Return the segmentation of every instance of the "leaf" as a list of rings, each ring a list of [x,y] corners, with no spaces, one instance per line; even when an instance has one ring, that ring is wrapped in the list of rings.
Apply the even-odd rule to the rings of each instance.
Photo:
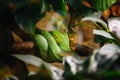
[[[98,43],[114,43],[119,46],[120,46],[120,44],[119,40],[114,33],[102,31],[100,30],[93,30],[93,34],[95,34],[94,41]]]
[[[105,45],[99,49],[94,50],[93,54],[87,58],[87,59],[84,64],[84,69],[82,70],[86,73],[90,73],[91,74],[95,73],[96,74],[100,74],[109,70],[110,70],[111,67],[114,66],[114,62],[115,63],[118,58],[119,60],[120,55],[119,57],[120,51],[120,47],[115,44],[107,44]]]
[[[113,39],[109,39],[103,36],[99,35],[95,35],[94,38],[94,42],[101,44],[102,47],[102,44],[107,43],[113,43]]]
[[[96,14],[95,12],[95,14],[85,17],[81,20],[81,22],[84,21],[92,21],[98,25],[99,26],[99,24],[102,24],[100,26],[103,30],[108,30],[107,25],[101,18],[100,20],[100,15],[102,15],[98,13]],[[98,24],[96,23],[100,23]]]
[[[44,64],[40,66],[39,71],[36,72],[38,73],[31,75],[28,76],[30,77],[26,80],[44,80],[42,79],[49,80],[63,80],[62,73],[63,75],[63,70],[60,69],[50,65]]]
[[[83,66],[82,66],[84,62],[84,60],[83,60],[77,56],[67,56],[63,58],[63,62],[65,69],[65,71],[63,75],[67,77],[67,76],[74,75],[78,72],[81,72],[83,70]]]
[[[35,23],[34,25],[31,19],[31,15],[29,5],[25,5],[25,6],[16,10],[16,15],[15,13],[16,19],[16,20],[22,30],[28,33],[34,33],[35,27],[34,29],[35,25]]]
[[[94,28],[93,33],[93,34],[98,35],[100,35],[110,39],[114,39],[110,34],[110,33],[100,30],[95,30]]]
[[[96,54],[96,60],[98,63],[98,67],[97,65],[98,72],[103,72],[109,70],[112,65],[114,65],[114,63],[120,56],[119,57],[120,51],[120,47],[115,44],[108,44],[104,45],[99,51],[97,56]]]
[[[110,31],[116,34],[119,39],[120,39],[120,26],[119,28],[120,22],[120,18],[116,17],[118,18],[111,17],[113,18],[109,18],[108,21],[108,26]]]
[[[98,11],[102,11],[106,10],[112,6],[117,0],[92,0],[93,5],[96,10]]]
[[[95,49],[93,52],[93,53],[88,59],[89,63],[88,66],[87,64],[88,68],[86,66],[87,70],[87,73],[91,73],[96,72],[98,62],[97,64],[97,61],[95,59],[96,54],[98,50],[99,49]]]
[[[103,48],[102,46],[99,52],[101,55],[106,55],[107,58],[112,58],[110,57],[114,56],[114,54],[118,54],[116,53],[120,54],[120,47],[115,44],[106,44],[108,45],[104,45]],[[108,53],[108,54],[107,55],[107,53]]]
[[[99,43],[103,42],[101,43],[105,42],[103,43],[109,42],[110,43],[114,42],[115,38],[108,32],[106,32],[102,30],[93,30],[93,34],[95,35],[94,41],[98,43]]]
[[[93,14],[94,10],[83,5],[81,7],[76,9],[75,17],[83,16],[87,16]]]
[[[96,29],[101,29],[101,27],[95,23],[91,21],[87,20],[83,21],[81,21],[78,25],[81,27],[86,27]]]
[[[49,3],[51,3],[54,10],[65,17],[66,17],[66,8],[65,1],[63,0],[56,0],[58,1],[54,0],[47,0],[51,2]]]
[[[35,23],[45,16],[45,15],[47,8],[44,8],[40,7],[40,5],[32,3],[31,4],[29,7],[30,7],[30,12],[29,12],[31,20]],[[42,4],[41,3],[41,5],[42,5]],[[44,5],[45,5],[45,4],[44,3]]]
[[[84,5],[82,0],[66,0],[69,5],[75,8],[73,9],[76,10],[75,17],[82,16],[87,16],[93,13],[95,11],[91,8],[87,7]],[[71,9],[70,8],[70,10],[71,10]]]
[[[48,77],[46,78],[50,77],[54,80],[60,80],[62,78],[63,70],[60,69],[55,67],[50,64],[43,61],[39,58],[32,55],[21,55],[15,54],[17,55],[13,54],[15,55],[11,55],[19,59],[20,60],[21,60],[26,63],[39,67],[39,71],[38,71],[36,76],[34,76],[39,78],[40,78],[40,79],[46,76]],[[43,75],[44,76],[41,76],[39,75]],[[38,75],[40,76],[38,77],[38,76]]]
[[[42,65],[43,61],[39,58],[32,55],[23,55],[15,54],[17,55],[13,54],[15,55],[11,55],[19,59],[20,60],[21,60],[26,63],[39,67]]]
[[[52,75],[53,80],[63,80],[63,72],[65,71],[61,69],[54,66],[50,66],[50,69],[52,73],[51,75]]]
[[[41,1],[40,4],[40,12],[41,10],[40,14],[45,13],[47,10],[50,4],[50,3],[46,1],[48,0],[39,0]]]
[[[28,33],[35,33],[35,26],[36,22],[42,18],[45,14],[45,13],[40,14],[40,6],[36,4],[26,4],[26,5],[18,9],[17,9],[15,14],[17,23],[19,24],[22,30]]]
[[[69,4],[73,7],[77,8],[81,8],[81,4],[83,7],[82,0],[66,0],[68,4]]]
[[[15,76],[8,76],[10,77],[7,77],[3,80],[20,80]]]

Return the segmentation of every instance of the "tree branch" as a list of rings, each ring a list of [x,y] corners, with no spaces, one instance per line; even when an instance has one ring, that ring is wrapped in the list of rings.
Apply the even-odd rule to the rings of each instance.
[[[13,44],[11,48],[15,50],[22,50],[33,49],[35,45],[34,44],[32,41],[28,41],[24,42],[18,42]]]

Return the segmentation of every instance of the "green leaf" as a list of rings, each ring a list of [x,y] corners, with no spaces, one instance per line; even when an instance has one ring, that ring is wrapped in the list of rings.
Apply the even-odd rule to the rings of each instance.
[[[83,7],[82,0],[66,0],[68,3],[69,4],[73,7],[77,8],[81,8],[82,5]]]
[[[92,0],[93,5],[96,10],[99,11],[103,11],[111,7],[117,0]]]
[[[40,5],[32,3],[33,4],[29,5],[30,9],[29,12],[30,10],[29,15],[30,13],[30,18],[33,22],[34,23],[35,23],[45,16],[46,11],[45,13],[46,9],[46,8],[41,9],[43,8],[41,7],[40,6]],[[42,5],[42,4],[41,3],[41,5]]]
[[[83,16],[86,16],[91,15],[94,11],[94,10],[83,5],[83,6],[80,7],[76,14],[76,15],[81,16],[79,15]]]
[[[28,33],[35,33],[35,26],[36,22],[42,18],[45,14],[46,13],[40,14],[40,6],[36,4],[27,4],[22,7],[18,9],[17,9],[15,14],[16,16],[16,20],[17,22],[20,26],[22,30]]]
[[[54,0],[47,0],[51,2],[49,3],[51,3],[54,10],[65,17],[66,17],[66,8],[65,1],[63,0],[56,0],[58,1]]]
[[[75,13],[75,17],[82,16],[87,16],[93,13],[95,11],[91,8],[87,7],[84,5],[83,6],[83,1],[81,0],[66,0],[67,2],[70,6],[74,7],[74,9],[76,12]],[[71,11],[71,8],[70,9]]]
[[[12,0],[13,2],[16,6],[16,10],[20,8],[21,8],[27,4],[31,4],[38,5],[40,9],[40,14],[44,13],[44,11],[45,13],[49,5],[49,3],[45,0],[19,0],[15,1],[17,0]]]

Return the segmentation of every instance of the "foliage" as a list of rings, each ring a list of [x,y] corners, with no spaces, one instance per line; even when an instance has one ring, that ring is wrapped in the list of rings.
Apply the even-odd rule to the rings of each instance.
[[[120,2],[120,0],[56,0],[58,1],[52,0],[1,0],[0,3],[0,65],[0,79],[11,80],[39,80],[43,79],[50,80],[78,80],[83,79],[81,80],[92,79],[94,80],[99,79],[97,80],[106,79],[119,79],[120,73],[120,63],[119,65],[120,59],[120,46],[119,35],[120,29],[119,31],[120,20],[119,16],[120,14],[116,12],[111,12],[111,14],[109,12],[112,8],[114,6],[118,5]],[[90,52],[90,55],[86,56],[86,59],[82,58],[82,56],[78,56],[76,51],[72,50],[70,45],[71,43],[71,38],[69,34],[74,34],[74,29],[76,25],[81,26],[85,26],[94,28],[93,32],[94,36],[95,34],[94,41],[101,45],[99,49],[96,49]],[[67,24],[66,26],[68,30],[68,32],[62,32],[58,29],[53,31],[48,31],[36,28],[36,23],[44,17],[45,17],[47,11],[52,11],[52,10],[58,13],[63,16],[64,19],[66,20],[68,14],[70,14],[70,21],[68,21],[68,24],[67,23],[63,23],[61,24]],[[13,38],[13,36],[11,32],[13,32],[17,34],[23,41],[23,42],[28,41],[32,41],[34,44],[34,53],[36,54],[30,55],[25,55],[21,54],[22,52],[23,51],[14,52],[16,51],[11,51],[11,47],[15,42]],[[29,64],[34,66],[38,68],[38,71],[31,75],[27,68],[26,64]],[[59,62],[62,66],[63,64],[64,69],[59,68],[52,65],[51,66],[51,62]],[[82,18],[78,24],[75,24],[75,20],[79,15]],[[11,70],[9,71],[12,72],[8,75],[4,75],[5,71],[5,69]],[[60,27],[56,21],[54,26]],[[88,24],[87,23],[86,25],[87,21],[91,21]],[[109,11],[106,14],[105,11]],[[81,48],[84,50],[85,52],[85,48]],[[7,66],[7,68],[4,68],[4,66]],[[20,71],[16,70],[20,68]],[[68,7],[68,11],[67,9],[66,7]],[[103,16],[106,15],[108,16]]]

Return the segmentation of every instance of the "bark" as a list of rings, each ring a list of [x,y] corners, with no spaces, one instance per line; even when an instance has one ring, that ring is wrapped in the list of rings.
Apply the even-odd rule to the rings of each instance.
[[[27,41],[25,42],[18,42],[13,44],[11,48],[13,49],[11,50],[26,50],[33,49],[35,45],[34,44],[32,41]]]

